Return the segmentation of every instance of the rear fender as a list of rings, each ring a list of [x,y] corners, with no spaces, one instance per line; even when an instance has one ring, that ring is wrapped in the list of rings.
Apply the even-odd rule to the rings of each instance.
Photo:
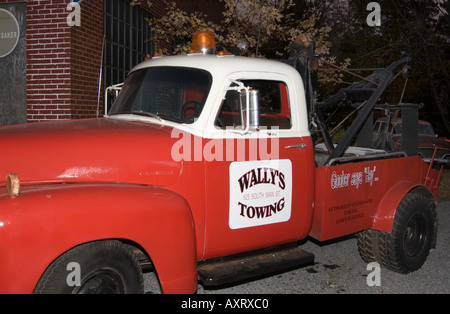
[[[153,186],[112,185],[70,185],[44,186],[25,189],[20,196],[14,199],[0,195],[0,240],[0,251],[4,253],[0,257],[0,292],[13,293],[30,293],[47,267],[58,257],[72,248],[85,243],[107,239],[121,239],[134,242],[143,248],[150,257],[158,273],[162,289],[166,293],[195,292],[197,287],[196,256],[196,244],[193,220],[188,204],[178,193]]]
[[[399,205],[403,198],[409,193],[413,192],[422,194],[433,199],[434,201],[434,196],[429,190],[429,189],[421,185],[418,185],[409,181],[403,181],[399,182],[387,191],[382,199],[379,204],[377,210],[373,219],[372,229],[386,232],[391,233],[393,225],[396,212]]]

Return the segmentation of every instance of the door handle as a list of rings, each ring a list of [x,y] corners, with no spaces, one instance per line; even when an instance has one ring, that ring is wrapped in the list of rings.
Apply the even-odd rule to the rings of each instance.
[[[284,148],[289,149],[303,149],[307,147],[307,145],[305,144],[299,144],[295,145],[287,146]]]

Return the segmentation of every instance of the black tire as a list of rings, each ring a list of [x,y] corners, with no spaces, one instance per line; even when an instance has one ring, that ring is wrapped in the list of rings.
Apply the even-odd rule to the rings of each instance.
[[[105,241],[95,242],[79,246],[69,251],[54,261],[44,273],[34,291],[35,294],[140,294],[144,292],[142,270],[136,257],[130,248],[118,241]],[[71,270],[67,268],[70,263],[78,263],[80,272],[80,278],[79,282],[76,286],[68,283],[68,277],[71,276]]]
[[[381,259],[380,258],[380,252],[379,248],[380,238],[381,232],[376,230],[367,230],[362,232],[357,235],[357,240],[358,250],[360,255],[364,262],[368,263],[375,262],[380,263]]]
[[[422,267],[425,262],[434,243],[437,232],[437,218],[436,207],[432,199],[419,194],[410,193],[404,197],[399,206],[396,213],[391,233],[372,230],[368,230],[361,233],[358,237],[358,250],[363,260],[368,263],[373,262],[378,262],[381,266],[396,272],[405,274],[416,271]]]

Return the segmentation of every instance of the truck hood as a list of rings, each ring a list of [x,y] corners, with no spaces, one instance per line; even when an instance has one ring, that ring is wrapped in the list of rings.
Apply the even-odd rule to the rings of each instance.
[[[22,183],[65,182],[110,182],[167,186],[175,183],[181,172],[182,164],[171,159],[171,149],[176,140],[171,137],[172,128],[146,123],[138,123],[108,119],[91,119],[50,123],[31,124],[0,128],[0,178],[5,178],[8,173],[17,173]],[[0,185],[5,185],[2,179]]]
[[[419,134],[419,147],[432,147],[439,146],[439,148],[447,150],[450,150],[450,142],[442,138],[437,138],[432,136]]]

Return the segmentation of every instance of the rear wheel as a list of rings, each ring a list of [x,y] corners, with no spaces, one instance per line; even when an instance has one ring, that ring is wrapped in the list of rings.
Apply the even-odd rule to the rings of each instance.
[[[378,262],[381,266],[400,273],[409,273],[418,270],[425,262],[434,243],[437,229],[437,220],[436,207],[433,200],[422,195],[412,193],[405,196],[398,208],[395,217],[392,232],[390,233],[372,230],[362,232],[358,237],[358,249],[362,258],[366,262]]]
[[[53,262],[45,272],[36,287],[34,293],[41,294],[134,294],[143,293],[143,280],[142,271],[136,257],[130,248],[118,241],[102,241],[82,245],[71,250],[66,253]]]

